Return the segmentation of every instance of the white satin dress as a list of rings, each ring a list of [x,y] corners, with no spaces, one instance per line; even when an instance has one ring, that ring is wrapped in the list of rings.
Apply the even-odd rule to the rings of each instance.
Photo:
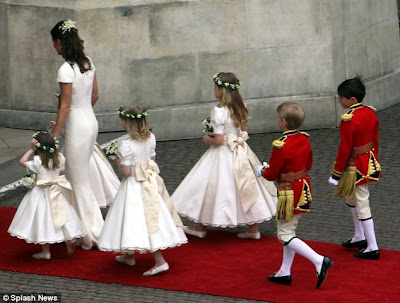
[[[86,230],[86,235],[83,239],[82,248],[87,249],[91,249],[98,241],[104,222],[99,206],[91,189],[89,169],[90,157],[92,155],[98,131],[98,124],[92,106],[92,93],[95,68],[92,63],[92,69],[82,74],[75,63],[72,67],[67,61],[59,68],[57,80],[60,83],[72,83],[72,96],[71,103],[65,126],[65,135],[64,146],[66,161],[66,176],[72,187],[74,193],[75,205],[81,220]]]
[[[233,227],[258,223],[271,219],[276,214],[277,192],[275,185],[271,182],[256,176],[256,166],[261,164],[256,156],[245,142],[247,138],[247,132],[242,132],[233,124],[228,107],[215,107],[211,113],[211,123],[214,129],[214,134],[224,135],[224,145],[210,147],[190,171],[175,191],[171,197],[179,214],[197,223],[218,227]],[[248,166],[247,174],[239,175],[243,184],[252,184],[250,190],[253,200],[250,208],[242,203],[252,202],[241,198],[239,188],[235,180],[234,171],[234,164],[238,156],[238,146],[232,149],[226,144],[228,137],[241,142],[242,154],[240,165],[244,164]],[[237,138],[242,135],[244,139]]]
[[[140,180],[133,174],[122,179],[121,185],[113,203],[108,211],[104,226],[99,243],[99,250],[106,251],[132,253],[136,252],[143,253],[148,253],[175,247],[187,243],[187,238],[182,228],[182,223],[175,209],[161,178],[154,178],[150,175],[155,172],[145,169],[140,175],[145,178]],[[126,166],[131,166],[131,170],[135,171],[136,167],[149,167],[149,164],[156,168],[155,162],[149,159],[155,156],[155,151],[156,141],[153,133],[150,138],[145,141],[139,141],[130,139],[126,139],[119,142],[117,154],[121,161],[121,165]],[[154,197],[153,207],[148,207],[150,200],[145,200],[144,193],[148,192]],[[143,190],[144,183],[149,184],[146,178],[153,179],[155,187],[146,187]]]
[[[27,192],[20,204],[8,230],[11,235],[25,240],[29,243],[44,244],[58,243],[83,237],[85,233],[85,229],[81,222],[77,213],[72,204],[71,190],[60,188],[59,203],[57,209],[59,214],[61,209],[64,211],[65,221],[56,229],[53,212],[54,210],[50,196],[50,186],[42,187],[37,185]],[[40,158],[37,154],[32,160],[27,163],[29,169],[37,174],[37,182],[42,181],[52,181],[60,175],[60,172],[64,170],[65,158],[59,153],[60,161],[60,168],[53,170],[44,168]]]

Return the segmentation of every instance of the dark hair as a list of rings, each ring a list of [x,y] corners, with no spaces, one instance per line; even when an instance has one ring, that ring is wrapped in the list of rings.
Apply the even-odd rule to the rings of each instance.
[[[50,32],[53,40],[60,40],[62,47],[62,56],[65,60],[71,64],[77,63],[82,74],[92,68],[89,58],[85,55],[84,51],[83,40],[79,37],[77,28],[72,28],[63,31],[61,28],[63,23],[71,20],[64,20],[57,23]]]
[[[36,149],[35,154],[39,156],[41,160],[44,167],[48,169],[54,170],[60,167],[60,163],[58,151],[54,137],[48,132],[38,132],[35,137],[35,141],[36,139],[40,144],[49,147],[53,147],[54,151],[52,152],[38,148]]]
[[[346,98],[349,99],[352,97],[356,98],[359,103],[361,103],[366,93],[365,86],[363,82],[362,81],[360,76],[356,76],[355,78],[349,79],[346,80],[339,85],[337,91],[338,95]]]

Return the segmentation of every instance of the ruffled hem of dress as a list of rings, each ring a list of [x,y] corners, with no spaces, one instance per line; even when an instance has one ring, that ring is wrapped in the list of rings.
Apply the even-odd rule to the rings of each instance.
[[[62,240],[54,241],[42,241],[36,242],[38,241],[32,241],[24,237],[17,235],[13,233],[9,232],[10,235],[19,239],[24,240],[28,243],[33,244],[41,244],[39,245],[52,244],[61,243],[67,241],[73,240],[75,239],[79,239],[85,236],[86,234],[85,232],[84,234],[69,238],[66,238]]]
[[[178,247],[184,244],[186,244],[189,242],[186,240],[184,241],[182,241],[175,244],[163,247],[160,247],[156,249],[152,249],[134,248],[113,249],[107,249],[102,247],[98,247],[99,250],[101,251],[117,253],[133,253],[137,252],[141,254],[152,253],[153,253],[159,250],[164,250],[172,248]]]
[[[197,224],[198,223],[199,223],[206,226],[216,227],[225,228],[229,227],[230,228],[234,228],[238,226],[244,226],[256,224],[261,223],[266,221],[270,221],[274,216],[272,216],[268,218],[258,220],[245,223],[239,223],[235,225],[227,225],[210,223],[202,222],[198,221],[198,220],[191,217],[182,213],[178,212],[181,216],[186,218],[192,221]]]

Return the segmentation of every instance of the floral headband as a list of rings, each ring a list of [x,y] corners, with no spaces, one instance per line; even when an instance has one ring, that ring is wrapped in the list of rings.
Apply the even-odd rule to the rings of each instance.
[[[69,19],[67,20],[66,20],[58,27],[61,31],[63,35],[64,34],[68,31],[69,32],[72,28],[77,29],[76,22]]]
[[[38,135],[41,134],[46,134],[49,132],[39,131],[32,135],[32,138],[36,140],[37,141],[36,146],[38,148],[44,151],[46,151],[50,153],[54,153],[55,151],[59,146],[59,142],[58,140],[54,138],[54,144],[50,145],[46,145],[39,142],[38,139]]]
[[[127,111],[122,108],[124,107],[120,107],[118,112],[119,112],[120,115],[125,118],[136,119],[142,119],[148,116],[148,111],[144,109],[142,113],[136,113]]]
[[[237,79],[235,83],[223,82],[219,77],[220,73],[213,75],[213,79],[215,83],[215,84],[221,87],[224,87],[233,90],[238,89],[241,84],[239,80]]]

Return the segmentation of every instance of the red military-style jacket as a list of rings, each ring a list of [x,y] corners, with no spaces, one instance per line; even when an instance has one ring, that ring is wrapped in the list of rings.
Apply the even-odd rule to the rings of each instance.
[[[304,172],[302,177],[293,181],[291,185],[294,196],[294,213],[299,214],[305,212],[309,212],[311,207],[311,188],[309,178],[307,172],[311,169],[313,161],[312,151],[309,139],[308,140],[309,135],[305,132],[301,132],[298,130],[290,130],[284,132],[281,138],[273,142],[273,149],[271,157],[269,161],[269,168],[266,168],[263,172],[263,177],[270,181],[277,180],[280,185],[281,183],[281,176],[286,174]]]
[[[381,176],[381,168],[378,159],[379,140],[378,135],[379,121],[376,115],[374,107],[364,106],[361,102],[351,106],[349,111],[345,114],[343,114],[340,129],[341,139],[333,169],[331,173],[334,179],[339,180],[346,168],[350,165],[355,165],[356,169],[356,184],[359,185],[373,181],[379,180]]]

